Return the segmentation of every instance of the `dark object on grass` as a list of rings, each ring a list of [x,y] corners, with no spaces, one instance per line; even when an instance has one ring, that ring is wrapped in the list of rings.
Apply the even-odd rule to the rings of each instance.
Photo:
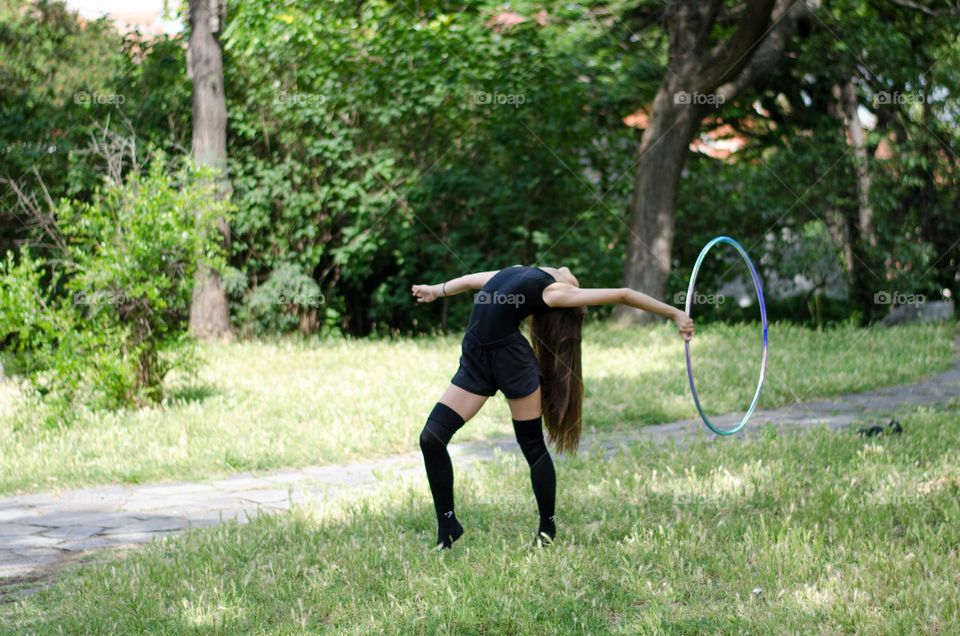
[[[860,428],[858,432],[861,436],[870,437],[878,436],[886,433],[889,434],[903,434],[903,428],[899,421],[895,419],[891,419],[888,425],[888,430],[885,430],[881,425],[875,425],[865,428]]]

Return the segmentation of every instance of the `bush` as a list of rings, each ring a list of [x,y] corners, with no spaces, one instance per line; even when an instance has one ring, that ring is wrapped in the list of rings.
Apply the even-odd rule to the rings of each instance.
[[[318,284],[296,265],[287,263],[278,266],[271,274],[267,281],[248,294],[236,317],[238,322],[257,335],[289,333],[298,330],[303,333],[314,332],[322,319],[325,303],[325,299]]]
[[[8,251],[0,269],[0,341],[6,343],[35,396],[52,409],[52,416],[65,419],[77,404],[94,409],[116,409],[160,400],[163,379],[172,368],[194,369],[194,343],[187,331],[194,272],[201,261],[222,268],[223,256],[218,246],[215,220],[226,213],[225,203],[215,201],[210,175],[184,170],[175,178],[167,175],[162,157],[153,162],[148,175],[135,174],[122,184],[110,184],[98,191],[90,203],[62,199],[53,211],[46,238],[52,246],[43,253],[23,247],[16,258]]]

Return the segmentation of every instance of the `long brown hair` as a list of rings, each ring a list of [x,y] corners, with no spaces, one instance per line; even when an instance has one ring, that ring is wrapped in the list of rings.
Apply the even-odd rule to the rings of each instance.
[[[583,307],[571,308],[552,308],[532,315],[530,324],[531,344],[544,377],[541,393],[541,404],[549,441],[553,443],[558,452],[573,453],[578,447],[582,430],[582,412],[583,390],[581,358],[581,338],[583,318],[586,312]]]

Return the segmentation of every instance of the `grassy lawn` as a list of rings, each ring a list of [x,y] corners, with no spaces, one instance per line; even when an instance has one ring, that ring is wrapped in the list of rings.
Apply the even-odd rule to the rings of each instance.
[[[426,417],[457,368],[460,340],[454,337],[387,340],[318,340],[310,342],[242,343],[204,348],[207,363],[198,381],[170,378],[174,399],[168,404],[134,413],[88,416],[69,428],[50,429],[20,424],[12,415],[15,393],[10,382],[0,386],[0,494],[53,489],[81,484],[199,479],[240,471],[321,464],[418,450],[415,441]],[[911,381],[950,367],[954,359],[951,350],[956,324],[864,330],[848,327],[819,332],[779,323],[771,327],[768,377],[759,406],[773,407],[804,400]],[[584,338],[585,424],[588,430],[612,431],[696,416],[686,379],[682,342],[670,326],[622,329],[591,324]],[[758,325],[700,327],[693,346],[698,385],[706,409],[713,414],[746,409],[755,387],[759,358]],[[457,435],[455,442],[513,434],[508,410],[500,395]]]
[[[196,531],[123,557],[103,554],[105,561],[68,568],[51,588],[0,608],[0,618],[19,633],[283,633],[391,634],[720,633],[957,633],[960,627],[957,562],[960,539],[959,401],[937,413],[926,408],[900,414],[907,430],[900,436],[869,438],[817,429],[803,433],[697,443],[691,449],[634,445],[606,461],[596,452],[558,462],[558,543],[544,552],[528,547],[537,518],[526,465],[518,453],[507,453],[457,479],[458,514],[467,532],[448,554],[431,553],[434,518],[425,479],[409,483],[384,482],[379,492],[334,506],[304,507],[290,514]]]

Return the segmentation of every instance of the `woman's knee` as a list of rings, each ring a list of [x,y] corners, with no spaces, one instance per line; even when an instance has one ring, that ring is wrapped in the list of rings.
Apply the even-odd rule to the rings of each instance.
[[[429,422],[428,422],[421,431],[419,438],[419,445],[423,453],[429,453],[441,450],[447,446],[446,442],[439,438],[437,434],[431,430]]]
[[[542,418],[538,417],[527,420],[513,420],[516,439],[527,462],[532,466],[541,460],[549,452],[545,442],[542,427]]]
[[[419,436],[419,443],[422,450],[426,452],[442,449],[448,444],[454,433],[464,425],[465,421],[458,413],[445,404],[437,402]]]

